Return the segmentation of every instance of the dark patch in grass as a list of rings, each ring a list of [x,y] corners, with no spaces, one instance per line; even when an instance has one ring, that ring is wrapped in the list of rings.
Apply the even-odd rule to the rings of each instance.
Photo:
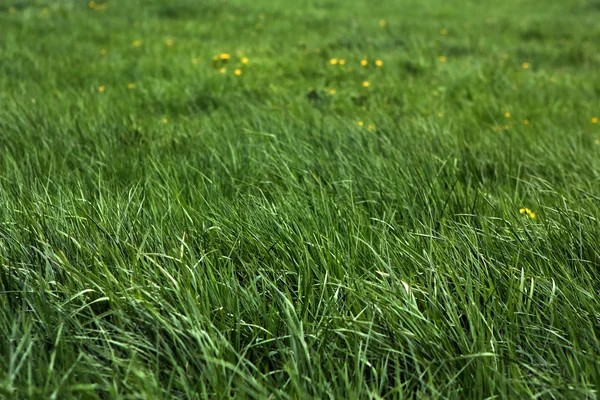
[[[529,41],[537,41],[542,40],[544,39],[544,35],[540,30],[533,28],[534,29],[529,29],[522,32],[521,31],[520,37],[522,40]]]
[[[412,75],[419,75],[422,71],[422,67],[419,65],[410,61],[406,61],[403,66],[406,72],[407,72]]]

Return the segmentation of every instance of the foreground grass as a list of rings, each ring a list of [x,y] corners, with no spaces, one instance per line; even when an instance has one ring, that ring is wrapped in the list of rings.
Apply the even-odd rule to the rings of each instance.
[[[10,3],[0,0],[0,394],[7,398],[381,398],[597,398],[600,381],[600,223],[600,106],[599,6],[592,1],[472,2],[457,8],[437,1],[385,2],[376,7],[363,2],[301,3],[267,2],[129,1],[104,8],[71,1]]]

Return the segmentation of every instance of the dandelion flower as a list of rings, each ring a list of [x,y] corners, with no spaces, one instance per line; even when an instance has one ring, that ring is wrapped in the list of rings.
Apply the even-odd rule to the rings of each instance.
[[[521,67],[523,68],[521,69],[528,69],[529,67],[529,63],[525,62],[526,63],[522,63]]]
[[[105,49],[101,49],[100,52],[101,55],[105,55],[107,54],[107,50]]]
[[[223,74],[226,72],[226,69],[223,67],[224,68],[220,68],[219,71],[222,75]]]
[[[443,118],[444,114],[442,112],[438,112],[438,116],[439,118]]]
[[[105,86],[101,86],[98,88],[99,92],[104,92],[105,90]]]
[[[358,121],[358,125],[362,127],[363,125],[364,127],[364,122],[362,121]]]
[[[216,61],[219,60],[219,56],[218,55],[214,55],[212,59],[214,60],[212,61]]]
[[[519,211],[519,213],[523,215],[525,214],[531,218],[531,219],[535,219],[537,215],[528,208],[521,208]]]
[[[235,70],[234,73],[236,76],[240,76],[242,74],[242,70],[238,68],[238,69]]]
[[[340,59],[339,62],[340,65],[345,65],[345,63],[346,63],[344,59]]]
[[[134,47],[139,47],[141,46],[143,42],[140,40],[136,40],[132,43]]]
[[[89,8],[93,8],[91,9],[95,8],[96,4],[94,1],[90,1],[88,4]]]
[[[381,19],[379,22],[379,24],[381,27],[385,27],[387,23],[385,19]]]
[[[443,28],[440,30],[441,35],[447,35],[448,32],[447,29]]]
[[[129,83],[128,86],[129,89],[134,89],[136,88],[136,84],[134,83]]]
[[[168,123],[168,119],[167,118],[163,118],[162,121],[163,124],[167,124]]]
[[[334,58],[333,57],[330,61],[331,66],[332,65],[336,65],[338,63],[338,59]]]
[[[529,120],[527,119],[526,119],[522,122],[526,125],[530,124],[529,123]]]
[[[593,142],[597,145],[600,145],[600,139],[597,139]]]
[[[444,56],[439,56],[439,61],[443,63],[447,62],[446,61],[446,57]]]
[[[376,59],[375,64],[377,67],[381,67],[383,65],[383,61],[381,60],[377,60]]]
[[[221,55],[220,53],[220,58],[223,60],[229,60],[231,57],[229,53],[222,53]]]
[[[362,84],[363,87],[368,87],[370,86],[370,82],[368,81],[364,81]]]
[[[167,39],[165,42],[167,46],[172,46],[173,44],[173,40],[171,39]]]
[[[336,90],[335,88],[331,88],[329,91],[330,94],[332,95],[336,94]]]
[[[510,118],[511,116],[512,115],[508,112],[505,112],[504,116],[506,117],[504,118]]]
[[[247,57],[243,57],[241,60],[242,64],[247,64],[249,60]]]
[[[374,131],[375,129],[375,125],[373,124],[369,124],[368,127],[369,130]]]
[[[591,121],[593,124],[597,124],[599,120],[597,117],[593,117],[591,120]]]
[[[366,59],[362,59],[364,60],[361,60],[361,64],[363,67],[368,65],[368,61]]]

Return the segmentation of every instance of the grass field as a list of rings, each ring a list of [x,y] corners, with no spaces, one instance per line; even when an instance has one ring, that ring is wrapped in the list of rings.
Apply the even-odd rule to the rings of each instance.
[[[0,399],[149,399],[254,398],[259,399],[600,398],[600,2],[592,0],[389,1],[159,0],[109,2],[0,0]]]

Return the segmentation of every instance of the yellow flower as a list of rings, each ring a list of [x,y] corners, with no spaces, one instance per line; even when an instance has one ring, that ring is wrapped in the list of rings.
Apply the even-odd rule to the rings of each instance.
[[[97,89],[101,92],[104,92],[105,90],[105,86],[101,86]]]
[[[363,67],[368,65],[368,61],[366,59],[362,59],[364,60],[361,60],[361,64]]]
[[[443,63],[447,62],[446,61],[446,57],[444,56],[439,56],[439,61]]]
[[[218,55],[214,55],[212,59],[214,60],[212,61],[216,61],[220,58],[219,57]]]
[[[129,83],[128,86],[129,89],[134,89],[136,88],[136,84],[134,83]]]
[[[340,59],[339,62],[340,65],[345,65],[345,63],[346,63],[344,59]]]
[[[331,66],[332,65],[336,65],[338,63],[338,59],[334,58],[333,57],[330,61]]]
[[[597,145],[600,145],[600,139],[597,139],[593,142]]]
[[[438,117],[443,118],[444,114],[442,112],[438,112]]]
[[[165,42],[167,46],[172,46],[173,44],[173,40],[171,39],[167,39]]]
[[[527,62],[523,63],[522,63],[521,67],[523,68],[521,69],[528,69],[529,67],[529,63],[525,63]]]
[[[89,7],[91,8],[95,8],[96,4],[94,1],[90,1],[88,4]]]
[[[370,86],[370,82],[368,81],[364,81],[362,84],[363,87],[368,87]]]
[[[219,55],[222,60],[227,60],[231,58],[230,54],[228,53],[223,53]]]
[[[597,117],[593,117],[591,120],[591,121],[593,124],[597,124],[599,120]]]
[[[377,67],[381,67],[383,65],[383,61],[381,60],[377,60],[376,59],[375,64]]]
[[[168,123],[168,119],[167,118],[163,118],[162,121],[163,125],[164,124]]]
[[[375,129],[375,125],[373,124],[369,124],[368,127],[368,129],[374,131]]]
[[[138,47],[142,45],[143,42],[140,40],[136,40],[133,42],[133,46],[136,47]]]
[[[333,88],[329,90],[329,93],[333,95],[334,94],[336,93],[336,89]]]
[[[358,121],[358,125],[362,127],[363,125],[364,127],[364,122],[362,121]]]
[[[105,55],[107,54],[107,50],[105,49],[101,49],[100,52],[101,55]]]
[[[242,70],[240,69],[236,69],[234,72],[236,76],[240,76],[242,74]]]
[[[510,118],[511,116],[512,115],[508,112],[505,112],[504,116],[506,117],[504,118]]]
[[[222,74],[224,74],[226,71],[227,70],[223,67],[219,69],[219,72]]]
[[[440,33],[443,35],[447,35],[448,32],[447,29],[443,28],[440,30]]]
[[[528,208],[521,208],[519,211],[521,215],[525,214],[531,218],[531,219],[535,219],[537,215]]]
[[[527,119],[526,119],[522,122],[526,125],[530,124],[529,123],[529,120]]]
[[[247,64],[249,60],[247,57],[243,57],[241,60],[242,64]]]
[[[381,19],[379,22],[379,25],[382,27],[386,26],[387,23],[385,19]]]

